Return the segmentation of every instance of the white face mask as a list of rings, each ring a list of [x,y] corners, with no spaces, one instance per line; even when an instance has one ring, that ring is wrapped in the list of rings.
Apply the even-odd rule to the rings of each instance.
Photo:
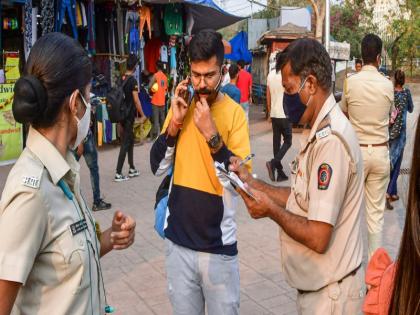
[[[80,92],[80,96],[86,108],[85,112],[83,116],[79,121],[79,119],[76,115],[74,116],[77,122],[77,133],[75,142],[72,148],[72,150],[76,150],[77,148],[82,142],[86,137],[88,135],[90,124],[91,106],[89,102],[88,104],[81,93]]]

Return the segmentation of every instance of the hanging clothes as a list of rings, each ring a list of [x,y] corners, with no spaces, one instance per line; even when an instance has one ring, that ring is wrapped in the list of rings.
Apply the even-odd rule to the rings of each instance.
[[[168,47],[166,45],[162,45],[160,49],[160,60],[164,63],[168,63]]]
[[[88,45],[88,49],[91,54],[96,54],[96,43],[95,22],[95,13],[94,0],[88,0],[87,3],[87,22],[88,30],[87,37]]]
[[[42,30],[42,36],[46,34],[54,31],[54,18],[55,14],[54,9],[54,0],[41,0],[41,22],[40,22]]]
[[[129,40],[129,50],[130,54],[133,54],[138,55],[138,54],[140,50],[140,40],[139,31],[136,27],[132,27],[131,31],[130,29]]]
[[[162,45],[161,39],[157,38],[153,38],[146,43],[144,51],[144,57],[146,61],[146,66],[145,64],[146,70],[150,73],[155,73],[157,72],[156,63],[159,59],[160,57],[160,48]]]
[[[165,8],[164,21],[166,35],[182,35],[183,31],[183,20],[182,7],[180,4],[176,3],[177,4],[171,3],[173,4],[167,4]]]
[[[139,54],[140,62],[140,72],[143,72],[145,69],[145,62],[144,53],[145,43],[144,38],[140,38],[140,50]]]
[[[129,10],[126,14],[125,25],[125,32],[128,34],[133,27],[137,28],[139,24],[140,18],[138,12]]]
[[[170,54],[170,69],[173,70],[171,69],[176,69],[177,67],[177,62],[176,55],[177,51],[176,47],[171,47]]]
[[[30,50],[32,46],[32,2],[33,1],[29,0],[25,2],[24,9],[24,41],[25,55],[25,59],[27,59]]]
[[[142,37],[143,31],[146,23],[149,30],[149,39],[153,38],[152,37],[151,30],[152,25],[151,24],[151,19],[152,15],[150,7],[146,6],[142,6],[139,10],[140,22],[140,27],[139,29],[140,33],[140,37]]]
[[[66,13],[67,13],[69,18],[74,38],[78,40],[78,34],[76,20],[76,1],[74,0],[59,0],[58,2],[57,17],[55,31],[60,32],[61,32],[61,30]]]
[[[121,8],[120,2],[117,2],[116,16],[117,22],[118,42],[119,50],[119,54],[124,55],[125,55],[124,43],[123,38],[124,38],[123,19],[123,12]]]

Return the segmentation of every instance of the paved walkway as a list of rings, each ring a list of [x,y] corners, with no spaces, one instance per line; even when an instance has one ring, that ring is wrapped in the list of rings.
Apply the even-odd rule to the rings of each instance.
[[[107,201],[113,202],[114,209],[121,209],[137,219],[136,243],[128,250],[110,253],[102,259],[102,263],[109,303],[116,308],[116,314],[130,315],[139,314],[157,314],[162,315],[171,314],[171,307],[166,294],[164,259],[164,242],[156,234],[153,229],[154,216],[153,209],[155,192],[161,180],[152,176],[149,165],[149,152],[151,144],[135,147],[135,163],[142,173],[140,177],[123,183],[114,183],[113,179],[118,151],[117,147],[102,148],[99,155],[102,191]],[[247,315],[272,314],[296,314],[295,298],[297,293],[285,282],[280,265],[280,251],[278,239],[278,226],[268,219],[256,220],[251,219],[242,203],[237,214],[241,285],[241,314]],[[254,107],[251,120],[252,150],[256,155],[254,163],[254,170],[263,180],[268,180],[265,163],[272,155],[271,128],[263,119],[260,107]],[[397,251],[405,214],[401,201],[399,201],[395,210],[385,212],[385,246],[394,256]],[[409,115],[408,128],[408,144],[403,167],[409,167],[408,157],[411,157],[412,133],[415,124],[414,117],[418,117],[420,102],[420,84],[412,90],[415,100],[415,111],[418,115]],[[91,200],[91,192],[88,169],[82,161],[82,187],[89,200]],[[113,211],[106,211],[94,214],[104,228],[112,220]],[[285,158],[289,163],[296,153],[299,135],[294,133],[293,146]],[[10,167],[0,167],[0,188],[4,185]],[[408,176],[400,176],[400,193],[407,191]],[[366,245],[366,228],[364,237]]]

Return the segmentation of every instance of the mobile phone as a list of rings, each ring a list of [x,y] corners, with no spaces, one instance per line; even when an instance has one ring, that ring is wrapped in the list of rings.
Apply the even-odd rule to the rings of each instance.
[[[191,79],[188,75],[187,80],[188,80],[187,84],[187,88],[185,91],[181,91],[180,93],[180,97],[182,97],[187,104],[188,105],[190,105],[194,94],[194,90],[191,84]]]

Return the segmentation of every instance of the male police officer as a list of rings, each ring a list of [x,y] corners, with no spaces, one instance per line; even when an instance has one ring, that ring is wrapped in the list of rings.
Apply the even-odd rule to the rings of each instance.
[[[361,267],[363,249],[360,222],[360,218],[363,207],[363,167],[361,154],[356,135],[351,125],[342,112],[331,92],[331,61],[324,47],[314,39],[299,39],[290,44],[282,56],[282,71],[283,85],[285,89],[284,100],[285,111],[292,123],[309,124],[312,128],[304,132],[301,139],[302,148],[292,165],[292,188],[274,187],[254,178],[241,166],[238,158],[232,158],[230,168],[238,173],[242,180],[246,182],[256,201],[240,191],[252,218],[269,217],[281,227],[281,239],[282,264],[288,283],[298,290],[298,309],[300,314],[356,314],[360,312],[364,291],[363,271]]]
[[[382,235],[386,197],[386,189],[389,182],[390,168],[388,145],[389,133],[388,129],[390,113],[393,108],[394,95],[392,82],[378,72],[382,47],[382,40],[374,34],[367,34],[362,41],[362,56],[364,65],[360,72],[348,78],[344,85],[344,93],[341,104],[342,111],[348,112],[348,116],[357,134],[361,148],[364,162],[364,174],[366,205],[366,215],[368,230],[368,252],[370,257],[382,242]]]

